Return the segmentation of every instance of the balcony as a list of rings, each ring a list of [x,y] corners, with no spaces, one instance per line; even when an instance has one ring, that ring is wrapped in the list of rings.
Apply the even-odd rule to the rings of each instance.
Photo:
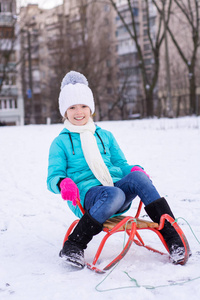
[[[0,100],[0,123],[7,125],[5,124],[15,125],[13,124],[19,125],[23,125],[24,123],[24,117],[23,104],[23,100],[21,97],[3,96],[1,93]]]

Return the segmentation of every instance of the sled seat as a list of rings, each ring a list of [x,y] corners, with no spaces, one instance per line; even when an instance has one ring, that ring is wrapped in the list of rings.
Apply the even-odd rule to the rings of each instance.
[[[87,267],[92,270],[98,273],[103,273],[108,270],[121,260],[126,254],[130,248],[133,242],[138,246],[142,246],[153,252],[159,253],[162,255],[166,254],[151,247],[145,244],[139,232],[141,230],[150,230],[156,233],[159,238],[167,251],[169,253],[168,247],[160,231],[164,226],[166,219],[173,226],[179,235],[182,241],[185,248],[185,256],[184,260],[182,264],[186,263],[188,259],[190,249],[186,237],[181,229],[172,217],[166,214],[161,216],[160,224],[155,223],[147,220],[139,219],[139,217],[143,204],[141,200],[140,200],[138,208],[135,217],[122,215],[111,218],[106,221],[103,225],[103,230],[105,234],[101,241],[94,258],[92,263],[87,263]],[[127,234],[128,238],[120,254],[116,256],[113,260],[102,269],[99,269],[96,265],[102,251],[108,238],[115,233],[119,232],[123,232]],[[68,237],[73,229],[79,221],[77,218],[70,226],[66,233],[63,243],[63,246]],[[80,202],[78,200],[77,204],[83,215],[85,212]]]
[[[158,229],[159,225],[160,224],[156,223],[150,221],[144,220],[137,218],[137,219],[135,218],[134,222],[136,222],[136,225],[137,229],[151,228],[155,228]],[[115,217],[109,219],[103,224],[104,230],[105,232],[107,228],[109,230],[113,229],[118,223],[119,223],[127,217],[123,215]],[[116,231],[120,231],[131,230],[132,225],[133,224],[129,222],[126,224],[122,224],[122,226]]]

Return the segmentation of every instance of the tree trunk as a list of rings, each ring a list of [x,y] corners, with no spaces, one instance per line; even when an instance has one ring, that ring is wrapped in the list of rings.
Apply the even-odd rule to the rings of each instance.
[[[146,116],[149,117],[153,117],[154,115],[154,108],[153,93],[151,92],[146,93],[148,92],[146,92],[145,104],[146,106]]]
[[[196,114],[197,111],[196,106],[196,83],[194,71],[190,70],[191,72],[189,74],[189,83],[190,99],[190,114]]]

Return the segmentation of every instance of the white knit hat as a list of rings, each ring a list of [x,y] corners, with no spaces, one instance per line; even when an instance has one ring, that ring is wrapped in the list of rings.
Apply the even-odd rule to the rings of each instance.
[[[65,113],[69,107],[78,104],[83,104],[88,106],[93,114],[95,110],[94,99],[93,94],[91,90],[88,86],[88,82],[85,76],[82,74],[78,72],[74,71],[70,71],[70,72],[66,74],[61,83],[61,90],[59,96],[59,109],[62,116],[64,117]]]

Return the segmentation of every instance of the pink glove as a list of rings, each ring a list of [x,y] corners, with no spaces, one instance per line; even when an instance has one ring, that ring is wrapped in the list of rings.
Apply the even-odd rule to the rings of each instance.
[[[138,171],[143,172],[145,174],[150,178],[150,177],[142,168],[138,166],[134,166],[131,170],[131,172]]]
[[[61,195],[64,200],[68,200],[73,202],[72,203],[75,207],[78,200],[79,202],[80,200],[79,191],[77,186],[70,178],[66,178],[62,180],[60,184],[61,194]]]

